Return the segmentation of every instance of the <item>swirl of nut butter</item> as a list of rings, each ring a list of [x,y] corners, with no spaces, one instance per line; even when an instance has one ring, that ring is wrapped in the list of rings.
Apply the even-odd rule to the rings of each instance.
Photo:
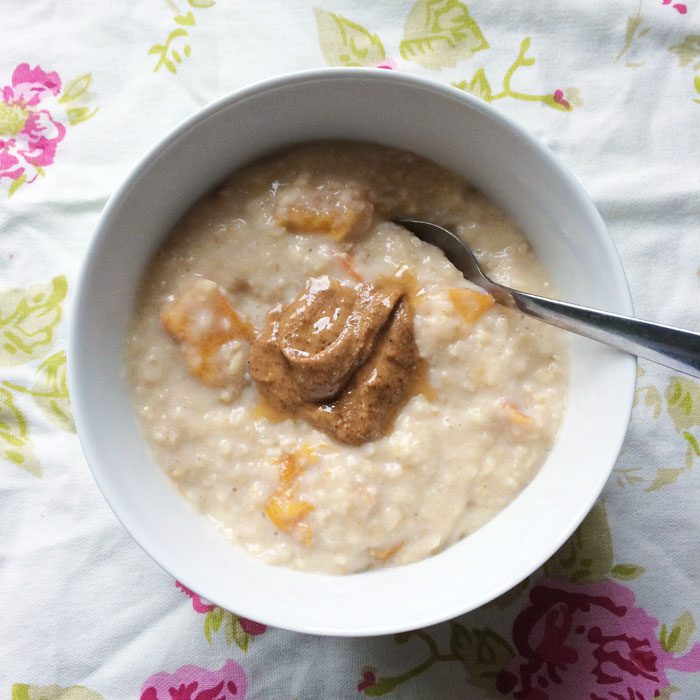
[[[391,281],[364,283],[353,289],[325,276],[309,280],[304,290],[287,306],[277,305],[268,315],[265,326],[252,343],[250,358],[250,371],[265,399],[276,409],[304,420],[342,442],[357,445],[376,439],[387,433],[400,409],[410,396],[420,361],[414,335],[412,306],[400,285]]]

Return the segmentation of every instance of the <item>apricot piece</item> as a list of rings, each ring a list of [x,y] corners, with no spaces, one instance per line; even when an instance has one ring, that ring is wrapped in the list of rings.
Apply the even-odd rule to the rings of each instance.
[[[305,517],[307,513],[314,509],[314,506],[308,502],[295,500],[284,495],[280,496],[272,495],[268,500],[265,507],[265,512],[267,516],[278,529],[287,532],[291,529]]]
[[[226,296],[225,291],[211,279],[193,278],[181,294],[163,307],[160,317],[166,331],[181,344],[184,357],[191,373],[206,383],[215,386],[226,386],[239,377],[245,369],[242,341],[253,339],[253,327],[240,318]]]
[[[531,417],[521,411],[517,405],[510,402],[503,401],[501,402],[506,418],[515,426],[529,428],[535,426],[535,420]]]
[[[470,289],[462,288],[453,288],[448,291],[450,300],[455,308],[466,321],[470,323],[474,323],[480,319],[494,304],[494,299],[487,292],[478,292]]]
[[[403,545],[403,541],[389,547],[381,549],[370,549],[370,555],[379,561],[383,562],[387,560],[395,554]]]
[[[306,501],[298,499],[295,494],[296,481],[303,472],[305,467],[316,462],[318,458],[312,447],[304,445],[295,452],[285,454],[280,460],[281,467],[279,483],[276,490],[268,497],[265,507],[265,514],[274,525],[282,532],[294,534],[307,547],[312,541],[312,530],[310,525],[303,520],[314,509],[314,505]]]
[[[327,234],[336,240],[361,236],[368,232],[373,220],[374,208],[366,193],[350,187],[326,183],[314,187],[307,184],[292,186],[280,193],[274,214],[276,222],[291,232],[304,234],[311,233]]]

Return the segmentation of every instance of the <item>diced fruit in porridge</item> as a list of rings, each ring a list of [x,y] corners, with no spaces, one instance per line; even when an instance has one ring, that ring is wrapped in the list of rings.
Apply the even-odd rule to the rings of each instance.
[[[503,401],[501,403],[506,417],[514,426],[527,428],[534,427],[536,424],[534,419],[521,411],[517,405],[511,402]]]
[[[383,562],[387,560],[395,554],[403,545],[403,541],[389,547],[381,549],[371,549],[370,554],[373,558],[381,562]]]
[[[311,542],[311,530],[307,523],[302,523],[306,515],[314,509],[313,505],[306,501],[298,499],[295,494],[296,481],[303,472],[305,467],[314,464],[318,458],[314,450],[309,445],[304,445],[295,452],[284,455],[281,459],[280,479],[276,490],[267,500],[265,507],[265,513],[270,520],[279,530],[287,533],[296,530],[300,540],[306,544]],[[305,526],[297,528],[300,524]]]
[[[454,288],[449,290],[449,297],[455,308],[467,322],[474,323],[482,317],[494,304],[494,299],[488,294],[464,288]]]
[[[273,495],[268,500],[265,507],[265,513],[277,528],[285,532],[290,530],[314,508],[313,504],[303,501],[298,501],[292,498]]]
[[[294,233],[316,233],[327,234],[337,240],[360,237],[368,232],[373,222],[374,207],[366,192],[345,184],[328,182],[314,186],[304,182],[289,187],[278,194],[274,215],[277,223]]]
[[[185,360],[191,373],[206,383],[215,386],[226,386],[240,381],[246,369],[247,345],[243,342],[252,339],[253,327],[240,318],[226,296],[224,290],[211,280],[200,278],[193,278],[180,295],[165,305],[161,311],[161,320],[167,332],[180,343]]]

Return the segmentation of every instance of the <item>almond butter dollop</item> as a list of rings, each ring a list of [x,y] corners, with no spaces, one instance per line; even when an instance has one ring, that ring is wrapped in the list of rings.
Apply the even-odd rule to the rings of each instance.
[[[420,360],[414,337],[412,306],[398,283],[386,282],[364,283],[353,289],[327,277],[310,279],[305,289],[286,307],[277,306],[268,315],[265,326],[252,344],[250,355],[250,372],[263,396],[274,408],[304,420],[342,442],[358,446],[386,434],[401,407],[410,397]]]

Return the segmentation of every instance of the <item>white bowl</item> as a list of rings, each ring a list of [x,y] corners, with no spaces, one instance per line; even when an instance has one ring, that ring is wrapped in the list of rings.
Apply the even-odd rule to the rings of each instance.
[[[594,205],[571,175],[546,148],[490,106],[456,89],[406,74],[373,69],[323,69],[273,79],[236,92],[200,110],[169,134],[144,157],[109,201],[101,217],[82,272],[71,325],[69,379],[78,434],[97,483],[121,522],[148,554],[181,582],[220,606],[269,625],[316,634],[376,635],[421,627],[451,618],[488,602],[526,577],[556,551],[589,511],[611,472],[628,424],[635,379],[635,359],[571,335],[572,363],[568,406],[556,444],[538,475],[504,511],[475,533],[433,557],[409,565],[342,577],[304,573],[266,565],[225,539],[207,519],[192,510],[153,461],[141,435],[123,370],[124,340],[144,266],[186,209],[232,170],[261,155],[297,141],[327,138],[370,140],[419,153],[460,173],[506,210],[522,228],[553,277],[562,298],[622,313],[632,313],[629,291],[617,252]]]

